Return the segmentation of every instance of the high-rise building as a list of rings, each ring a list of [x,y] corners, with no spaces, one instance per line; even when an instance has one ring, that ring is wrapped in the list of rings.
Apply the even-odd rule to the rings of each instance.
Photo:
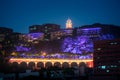
[[[120,39],[115,39],[113,40],[103,40],[95,41],[94,44],[94,56],[93,54],[94,58],[94,74],[99,75],[120,75]]]
[[[44,40],[48,40],[46,41],[50,40],[50,36],[51,34],[49,33],[60,30],[60,25],[54,24],[44,24],[42,25],[34,25],[29,27],[29,31],[30,33],[34,33],[39,32],[44,33]]]
[[[51,40],[55,40],[62,39],[62,36],[63,38],[66,34],[66,32],[62,30],[58,30],[60,31],[51,32]]]
[[[66,29],[72,29],[72,23],[71,19],[68,18],[67,22],[66,20]]]
[[[29,26],[29,33],[33,33],[42,32],[42,25],[31,25],[33,26]]]

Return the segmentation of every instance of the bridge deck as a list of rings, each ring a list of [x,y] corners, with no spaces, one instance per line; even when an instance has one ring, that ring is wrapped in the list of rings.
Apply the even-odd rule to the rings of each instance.
[[[65,61],[66,62],[70,65],[74,62],[77,63],[78,66],[81,62],[83,62],[89,66],[89,67],[93,67],[93,59],[53,59],[43,58],[45,59],[37,58],[12,58],[8,61],[11,63],[16,62],[19,64],[22,62],[28,63],[27,64],[27,66],[30,62],[34,62],[36,66],[38,64],[36,63],[42,62],[44,65],[48,62],[52,63],[53,66],[56,62],[58,62],[62,65]]]
[[[11,58],[9,62],[24,62],[22,61],[27,62],[90,62],[94,60],[92,59],[48,59],[46,58],[42,59],[38,58],[40,59],[32,58]]]

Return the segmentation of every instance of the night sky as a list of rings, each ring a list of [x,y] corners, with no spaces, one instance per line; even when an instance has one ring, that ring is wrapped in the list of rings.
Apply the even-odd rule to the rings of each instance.
[[[73,24],[73,27],[79,27],[77,26],[87,25],[95,23],[110,24],[119,25],[120,27],[120,0],[0,0],[0,27],[5,27],[12,28],[15,32],[28,33],[28,30],[29,26],[36,24],[53,23],[61,25],[62,28],[65,28],[65,24],[68,17],[72,20]]]

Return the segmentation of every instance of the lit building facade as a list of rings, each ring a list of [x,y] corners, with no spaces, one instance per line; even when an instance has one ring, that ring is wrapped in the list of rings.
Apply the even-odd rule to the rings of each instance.
[[[111,25],[104,24],[94,23],[96,24],[82,26],[77,28],[75,34],[78,35],[85,35],[89,37],[94,40],[98,40],[109,39],[120,38],[120,27],[119,26]]]
[[[44,24],[42,25],[34,25],[29,27],[29,31],[30,33],[34,33],[39,32],[44,33],[44,40],[49,41],[50,39],[51,34],[49,33],[60,30],[60,25],[54,24]]]
[[[42,32],[42,25],[31,25],[33,26],[29,26],[29,33],[33,33]]]
[[[39,44],[40,41],[43,41],[44,37],[44,33],[36,32],[38,33],[34,33],[22,34],[19,35],[19,39],[16,46],[15,47],[16,50],[14,51],[19,52],[28,52],[33,48],[34,50],[34,45],[37,44]]]
[[[53,40],[62,39],[66,37],[74,35],[72,34],[73,30],[74,29],[62,29],[58,31],[51,32],[51,40]]]
[[[62,30],[60,30],[58,31],[51,32],[51,36],[50,34],[51,38],[51,40],[55,40],[62,39],[66,34],[67,33]]]
[[[95,41],[94,44],[94,56],[93,54],[94,58],[94,74],[98,75],[102,75],[100,74],[105,75],[120,75],[120,39],[115,39],[111,40],[105,40]]]
[[[43,41],[44,37],[44,33],[39,33],[41,32],[37,33],[32,33],[26,34],[26,38],[28,42],[37,43],[39,43],[39,41]]]
[[[102,28],[98,27],[93,28],[95,27],[91,27],[89,28],[81,28],[77,29],[77,35],[86,36],[93,40],[99,40],[101,36],[101,29]]]

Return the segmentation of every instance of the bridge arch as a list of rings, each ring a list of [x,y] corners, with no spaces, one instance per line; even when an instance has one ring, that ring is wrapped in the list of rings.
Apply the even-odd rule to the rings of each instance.
[[[20,63],[16,62],[13,62],[12,65],[18,65]]]
[[[37,62],[37,68],[44,68],[45,67],[43,62]]]
[[[80,62],[79,67],[83,66],[86,67],[86,63],[84,62]]]
[[[71,65],[71,67],[78,67],[80,65],[75,62],[72,62]]]
[[[28,63],[28,68],[30,69],[34,69],[35,67],[35,62],[32,62],[32,61]]]
[[[19,63],[17,62],[13,62],[12,65],[12,67],[18,67],[19,65]]]
[[[46,62],[45,65],[46,68],[52,67],[52,62]]]
[[[28,65],[25,61],[23,61],[18,65],[20,65],[20,69],[21,68],[27,69]]]
[[[62,67],[62,64],[59,62],[55,62],[54,65],[56,67]]]
[[[17,62],[13,62],[11,66],[12,71],[17,71],[19,67],[19,63]]]
[[[63,68],[67,68],[70,67],[69,63],[67,62],[63,62],[62,65]]]

